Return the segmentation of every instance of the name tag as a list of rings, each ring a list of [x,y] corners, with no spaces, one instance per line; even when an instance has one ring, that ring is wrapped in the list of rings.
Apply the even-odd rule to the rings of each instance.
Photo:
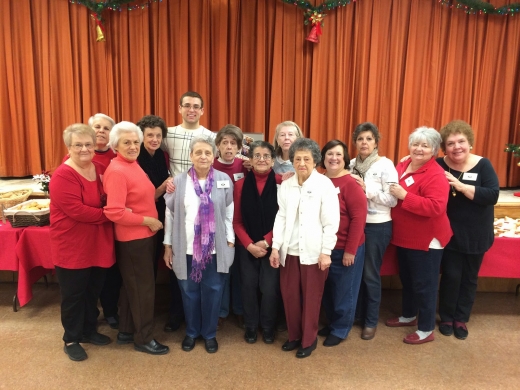
[[[217,188],[230,188],[230,185],[229,180],[220,180],[222,181],[217,181]]]
[[[336,193],[336,194],[340,194],[340,188],[339,187],[335,187]]]
[[[244,178],[244,173],[240,172],[242,173],[237,173],[233,174],[234,178],[234,181],[237,181],[243,178]]]
[[[410,187],[413,183],[414,185],[414,180],[412,176],[408,177],[406,180],[405,178],[405,184],[408,186],[406,187]]]
[[[463,174],[463,180],[472,181],[476,181],[477,179],[478,174],[476,173],[469,173],[467,172]]]

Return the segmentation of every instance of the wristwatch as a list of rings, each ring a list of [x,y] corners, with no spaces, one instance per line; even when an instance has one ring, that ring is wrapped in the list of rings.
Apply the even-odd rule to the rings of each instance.
[[[265,240],[263,240],[264,243],[266,247],[266,249],[269,249],[270,247],[267,241]]]

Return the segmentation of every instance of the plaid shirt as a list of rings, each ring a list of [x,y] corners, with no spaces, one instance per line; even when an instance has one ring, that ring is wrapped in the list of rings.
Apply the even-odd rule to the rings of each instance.
[[[202,126],[195,130],[188,130],[179,125],[177,126],[168,128],[167,136],[164,140],[164,144],[169,155],[170,165],[170,171],[174,177],[181,173],[186,171],[191,167],[192,163],[189,157],[190,152],[189,147],[192,139],[197,136],[206,136],[215,141],[216,134],[207,129]]]

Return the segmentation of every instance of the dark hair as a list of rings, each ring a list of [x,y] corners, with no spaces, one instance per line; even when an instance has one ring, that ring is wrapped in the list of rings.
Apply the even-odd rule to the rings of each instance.
[[[331,149],[337,146],[341,146],[343,150],[343,155],[345,166],[344,168],[347,169],[350,163],[350,158],[346,144],[339,140],[336,139],[329,141],[323,148],[321,152],[321,157],[322,159],[320,165],[322,168],[326,168],[324,164],[325,157],[327,152]]]
[[[183,94],[180,99],[180,105],[181,107],[183,103],[183,99],[186,97],[189,97],[196,98],[200,99],[201,103],[201,108],[205,107],[204,106],[204,103],[202,98],[200,94],[196,92],[192,91],[188,91]]]
[[[321,155],[320,151],[319,146],[314,140],[307,138],[299,138],[294,141],[290,147],[289,152],[289,157],[292,164],[294,162],[294,158],[295,152],[300,151],[310,151],[313,158],[313,162],[317,165],[319,165],[321,161]]]
[[[453,120],[444,126],[440,131],[441,139],[442,139],[441,144],[441,148],[445,153],[446,147],[445,142],[450,135],[455,134],[461,134],[466,137],[470,146],[473,146],[474,142],[474,133],[471,127],[467,122],[460,120]]]
[[[242,130],[238,127],[234,125],[230,124],[226,125],[220,129],[216,136],[215,140],[215,144],[218,146],[221,142],[224,136],[230,136],[236,140],[239,152],[242,148],[243,138],[243,134]]]
[[[269,150],[272,159],[275,159],[276,157],[274,146],[269,143],[269,142],[261,140],[257,140],[250,144],[249,147],[250,147],[248,155],[249,158],[252,159],[254,154],[254,150],[257,148],[265,148]]]
[[[161,129],[162,133],[162,138],[166,138],[167,134],[167,128],[165,122],[161,117],[153,115],[147,115],[143,117],[135,124],[139,126],[143,133],[143,136],[146,128],[153,128],[158,127]]]
[[[356,144],[356,141],[358,137],[361,132],[369,131],[372,133],[375,140],[377,146],[378,146],[381,136],[378,129],[376,125],[370,122],[365,122],[356,126],[352,135],[352,139],[354,144]]]

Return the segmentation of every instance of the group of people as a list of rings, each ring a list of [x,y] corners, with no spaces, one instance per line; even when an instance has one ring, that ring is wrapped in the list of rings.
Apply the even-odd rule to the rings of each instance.
[[[247,157],[240,154],[244,141],[241,129],[228,124],[215,134],[199,124],[205,105],[199,93],[189,91],[180,98],[179,109],[183,124],[169,129],[161,118],[149,114],[136,123],[115,121],[103,114],[93,115],[88,125],[74,124],[65,129],[63,137],[69,153],[54,174],[50,184],[52,257],[60,284],[64,350],[71,360],[80,361],[88,357],[81,344],[109,345],[111,338],[97,332],[98,298],[108,325],[118,329],[117,344],[134,344],[135,350],[155,355],[166,354],[170,348],[154,339],[155,280],[160,256],[170,271],[171,308],[164,331],[176,331],[184,320],[187,329],[181,348],[190,352],[201,338],[208,354],[218,351],[217,330],[231,309],[243,322],[245,342],[256,343],[259,330],[266,345],[274,343],[280,315],[287,322],[288,337],[281,350],[295,351],[298,358],[308,357],[317,346],[318,336],[324,336],[323,346],[334,347],[346,339],[356,319],[363,325],[361,339],[370,340],[376,336],[381,298],[380,268],[388,244],[396,245],[402,286],[402,315],[386,320],[387,327],[417,326],[417,330],[403,338],[406,344],[420,344],[434,340],[437,293],[439,297],[440,334],[465,340],[482,258],[493,242],[493,206],[498,198],[498,179],[488,159],[470,153],[475,139],[470,125],[456,119],[438,131],[423,126],[409,136],[409,155],[396,166],[377,151],[382,138],[376,125],[368,122],[358,125],[351,136],[358,155],[351,159],[346,143],[332,139],[322,148],[314,141],[304,137],[296,122],[284,121],[275,129],[274,142],[256,141],[249,145]],[[319,330],[320,308],[324,309],[328,324]],[[440,148],[446,156],[436,159]]]

